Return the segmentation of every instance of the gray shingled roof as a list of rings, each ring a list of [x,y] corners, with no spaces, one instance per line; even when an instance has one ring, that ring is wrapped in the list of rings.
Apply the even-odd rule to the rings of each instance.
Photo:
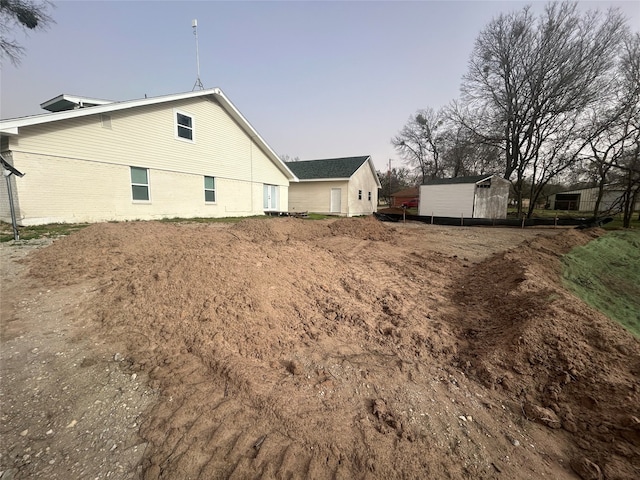
[[[301,161],[293,162],[285,162],[287,167],[301,180],[336,178],[350,178],[369,158],[369,156],[360,156],[358,157],[352,157]]]
[[[423,185],[433,185],[456,184],[468,184],[475,183],[493,176],[493,174],[484,174],[486,175],[469,176],[465,177],[445,178],[440,178],[428,180],[423,183]]]

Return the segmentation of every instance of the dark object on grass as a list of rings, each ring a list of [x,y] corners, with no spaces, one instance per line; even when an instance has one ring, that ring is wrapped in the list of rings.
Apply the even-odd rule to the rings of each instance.
[[[575,228],[580,230],[584,229],[600,227],[605,224],[610,223],[614,219],[611,217],[604,217],[600,218],[592,217],[594,218],[587,219],[581,224]]]
[[[374,211],[374,215],[377,220],[385,222],[398,222],[400,219],[400,217],[397,217],[379,213]]]

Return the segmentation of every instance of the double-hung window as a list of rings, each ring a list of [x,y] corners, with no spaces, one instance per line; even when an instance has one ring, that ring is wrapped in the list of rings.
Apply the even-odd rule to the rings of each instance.
[[[149,188],[149,182],[148,169],[137,167],[130,167],[132,192],[132,199],[135,201],[150,201]]]
[[[205,176],[204,179],[204,186],[205,202],[211,203],[216,201],[215,186],[215,177]]]
[[[358,190],[358,200],[362,200],[362,190]]]
[[[192,116],[185,113],[179,111],[175,111],[176,133],[177,138],[189,141],[194,141],[194,121]]]

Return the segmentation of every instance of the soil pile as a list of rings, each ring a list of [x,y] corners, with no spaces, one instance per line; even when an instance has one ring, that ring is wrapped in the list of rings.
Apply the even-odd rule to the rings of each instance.
[[[640,384],[640,342],[622,327],[587,306],[560,286],[561,265],[557,257],[590,240],[589,235],[573,230],[553,238],[539,238],[524,244],[518,249],[495,256],[474,267],[454,290],[452,298],[460,306],[458,312],[450,318],[450,324],[462,340],[458,353],[467,373],[491,388],[498,388],[520,403],[526,417],[555,429],[563,429],[569,434],[570,442],[576,445],[572,460],[573,469],[584,478],[599,478],[585,471],[601,472],[605,478],[636,478],[640,472]]]
[[[86,311],[103,335],[121,347],[133,371],[146,371],[161,400],[147,412],[139,434],[150,444],[143,463],[146,478],[541,478],[572,478],[600,473],[612,478],[635,478],[639,472],[638,422],[640,345],[635,338],[558,287],[559,254],[590,239],[589,233],[551,231],[512,251],[490,255],[526,233],[502,230],[452,229],[404,225],[391,227],[367,218],[316,222],[297,219],[246,220],[232,227],[190,224],[138,223],[93,225],[31,256],[31,275],[50,286],[91,281],[100,285]]]

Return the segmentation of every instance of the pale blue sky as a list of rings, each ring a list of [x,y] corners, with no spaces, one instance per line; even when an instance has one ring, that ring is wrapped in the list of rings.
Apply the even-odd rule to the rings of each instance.
[[[17,68],[5,61],[0,76],[0,118],[6,118],[43,113],[38,104],[62,93],[113,100],[124,100],[191,91],[196,79],[195,42],[190,21],[198,19],[201,79],[206,88],[220,87],[277,153],[309,159],[370,154],[378,168],[386,170],[390,158],[394,167],[403,165],[389,142],[416,109],[427,107],[439,108],[458,96],[460,81],[479,31],[496,15],[530,4],[539,12],[546,2],[494,1],[424,1],[402,2],[357,1],[222,2],[128,1],[58,1],[51,13],[56,22],[48,31],[15,36],[27,48],[25,57]],[[640,31],[640,3],[636,1],[581,2],[581,8],[604,8],[618,6],[629,19],[632,30]]]

